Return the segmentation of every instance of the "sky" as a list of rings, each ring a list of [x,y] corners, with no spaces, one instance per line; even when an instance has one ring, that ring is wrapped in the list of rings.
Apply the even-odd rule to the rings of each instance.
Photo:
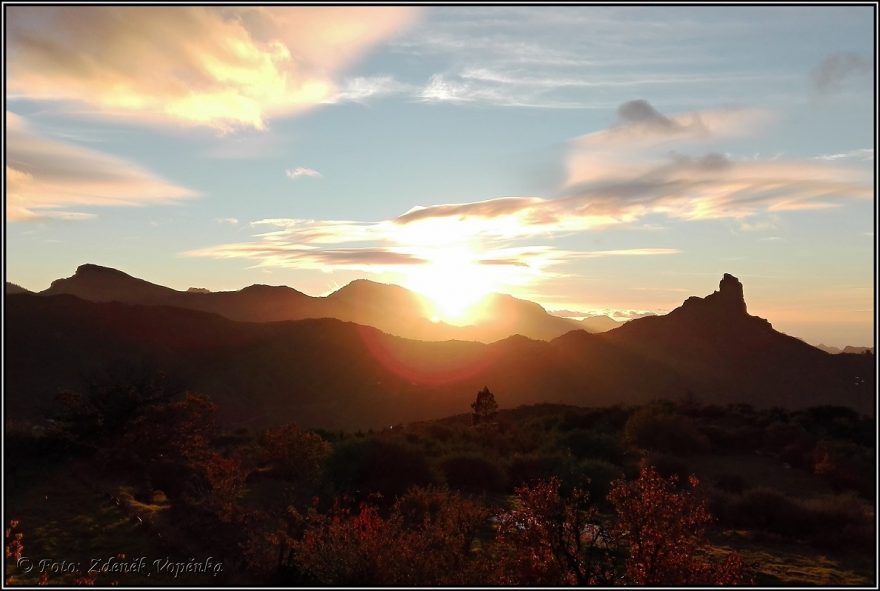
[[[605,313],[617,319],[672,310],[689,296],[711,294],[726,271],[742,280],[750,313],[767,318],[776,328],[817,345],[869,345],[874,340],[874,6],[434,7],[91,7],[6,5],[5,183],[7,280],[38,291],[85,263],[103,264],[173,288],[237,289],[255,283],[290,286],[312,295],[324,295],[360,277],[403,285],[428,295],[450,319],[491,291],[510,293],[574,315]]]

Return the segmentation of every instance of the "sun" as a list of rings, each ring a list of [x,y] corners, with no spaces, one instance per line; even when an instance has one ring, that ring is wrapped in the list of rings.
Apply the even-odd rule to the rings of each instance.
[[[431,308],[429,312],[431,319],[457,325],[465,325],[479,320],[480,305],[498,286],[494,284],[490,273],[486,273],[473,259],[472,253],[458,252],[454,250],[435,255],[429,263],[410,270],[405,281],[407,287],[427,297]]]

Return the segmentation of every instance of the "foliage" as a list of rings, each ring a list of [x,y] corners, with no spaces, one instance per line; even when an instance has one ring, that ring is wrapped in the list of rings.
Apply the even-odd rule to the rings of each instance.
[[[131,365],[113,365],[103,372],[93,374],[85,378],[82,391],[62,391],[57,397],[53,406],[56,431],[71,441],[81,445],[91,446],[101,444],[123,434],[129,424],[140,416],[143,411],[152,405],[168,401],[180,395],[183,389],[178,382],[163,372],[151,368]]]
[[[472,416],[474,425],[490,423],[494,420],[498,410],[498,406],[493,393],[486,386],[478,392],[475,400],[471,405],[473,412]]]
[[[424,455],[418,450],[397,442],[376,438],[346,441],[337,446],[327,460],[327,469],[331,480],[339,491],[366,496],[371,493],[380,493],[391,501],[412,486],[432,484],[434,476]]]
[[[317,583],[327,585],[455,585],[478,582],[481,568],[479,557],[470,550],[477,533],[487,516],[486,510],[476,503],[439,489],[415,489],[395,502],[388,517],[383,518],[375,506],[361,502],[355,510],[337,503],[327,516],[313,511],[308,517],[309,523],[301,540],[291,542],[295,558],[301,569]]]
[[[330,444],[315,433],[302,430],[294,424],[289,424],[277,429],[268,430],[263,433],[260,443],[263,451],[261,459],[272,466],[274,475],[293,483],[299,491],[309,491],[317,487],[323,475],[323,465],[332,448]]]
[[[522,585],[553,585],[566,584],[589,585],[614,583],[618,577],[614,559],[617,542],[608,526],[600,517],[587,492],[577,487],[565,498],[560,492],[560,480],[554,477],[516,489],[516,508],[501,515],[498,521],[497,550],[500,583]]]
[[[654,451],[685,454],[698,453],[706,453],[709,449],[709,439],[699,431],[692,419],[655,407],[647,406],[633,413],[627,421],[624,429],[625,439],[630,445]]]
[[[500,492],[504,490],[506,479],[504,474],[492,461],[477,455],[456,455],[444,459],[440,464],[446,483],[451,487],[462,490]]]
[[[627,584],[668,586],[673,585],[728,585],[741,583],[744,577],[742,560],[733,554],[720,563],[713,563],[698,553],[705,544],[705,532],[712,520],[704,499],[697,494],[698,479],[692,476],[689,481],[690,490],[680,490],[677,485],[677,477],[663,478],[650,465],[641,469],[638,479],[631,482],[617,481],[608,497],[616,512],[615,534],[627,548],[625,576]]]

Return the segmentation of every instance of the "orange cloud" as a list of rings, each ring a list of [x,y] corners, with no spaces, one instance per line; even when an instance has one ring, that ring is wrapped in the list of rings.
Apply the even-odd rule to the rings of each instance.
[[[330,7],[44,6],[10,6],[7,13],[7,89],[10,94],[46,100],[62,99],[82,103],[100,114],[130,117],[145,121],[209,126],[224,131],[239,127],[264,128],[268,117],[290,114],[319,104],[335,96],[335,76],[366,50],[406,26],[416,13],[404,7]]]
[[[14,113],[6,112],[7,163],[6,168],[6,218],[9,222],[47,218],[77,220],[92,218],[94,214],[69,211],[65,208],[81,206],[128,206],[171,202],[194,196],[193,191],[173,184],[123,159],[37,135],[30,129],[24,119]]]

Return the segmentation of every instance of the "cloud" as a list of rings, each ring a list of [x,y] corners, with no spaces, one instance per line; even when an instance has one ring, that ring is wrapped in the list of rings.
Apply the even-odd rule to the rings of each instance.
[[[7,51],[16,57],[7,63],[7,93],[17,96],[41,100],[66,100],[83,104],[98,114],[119,116],[150,122],[208,126],[225,132],[239,127],[263,129],[268,118],[292,114],[317,105],[336,94],[336,77],[371,47],[412,23],[416,12],[405,7],[380,7],[88,6],[12,6],[7,13]]]
[[[6,166],[6,218],[9,222],[40,219],[84,220],[92,218],[95,214],[70,211],[66,208],[84,206],[127,206],[170,203],[196,195],[193,191],[176,185],[130,162],[120,158],[41,136],[33,132],[25,119],[12,112],[6,112],[7,161]]]
[[[824,94],[832,93],[840,90],[847,81],[856,77],[869,75],[873,72],[874,66],[871,60],[861,55],[850,52],[843,52],[830,55],[812,70],[811,75],[813,88],[817,93]]]
[[[617,110],[617,121],[610,128],[580,136],[572,142],[576,148],[589,149],[604,148],[625,145],[629,148],[648,148],[671,142],[696,142],[714,139],[747,136],[772,120],[771,114],[760,109],[730,108],[685,112],[667,116],[663,114],[643,98],[622,103]]]
[[[372,77],[355,77],[344,80],[334,95],[327,98],[323,102],[327,103],[352,102],[364,103],[368,99],[414,91],[414,86],[399,81],[391,76],[376,76]]]
[[[251,227],[269,230],[256,233],[253,241],[218,245],[186,252],[186,256],[247,259],[255,261],[259,267],[289,267],[320,270],[353,270],[375,273],[400,272],[415,266],[471,269],[482,268],[482,273],[499,276],[496,284],[520,285],[533,282],[552,275],[547,268],[577,259],[630,256],[657,256],[677,254],[679,250],[666,248],[641,248],[593,251],[575,251],[559,249],[544,245],[515,245],[510,241],[532,237],[530,229],[499,233],[490,220],[485,226],[479,222],[463,224],[453,219],[405,219],[405,214],[398,218],[372,222],[338,220],[268,219],[252,222]]]
[[[322,174],[316,170],[310,168],[300,167],[284,170],[287,177],[293,180],[305,177],[318,178],[322,178]]]
[[[815,159],[828,161],[849,160],[863,161],[866,162],[874,160],[874,148],[863,148],[861,149],[851,150],[846,152],[826,154],[816,156]]]
[[[226,225],[236,225],[240,222],[237,218],[231,217],[225,218],[216,218],[215,221],[216,223]]]

